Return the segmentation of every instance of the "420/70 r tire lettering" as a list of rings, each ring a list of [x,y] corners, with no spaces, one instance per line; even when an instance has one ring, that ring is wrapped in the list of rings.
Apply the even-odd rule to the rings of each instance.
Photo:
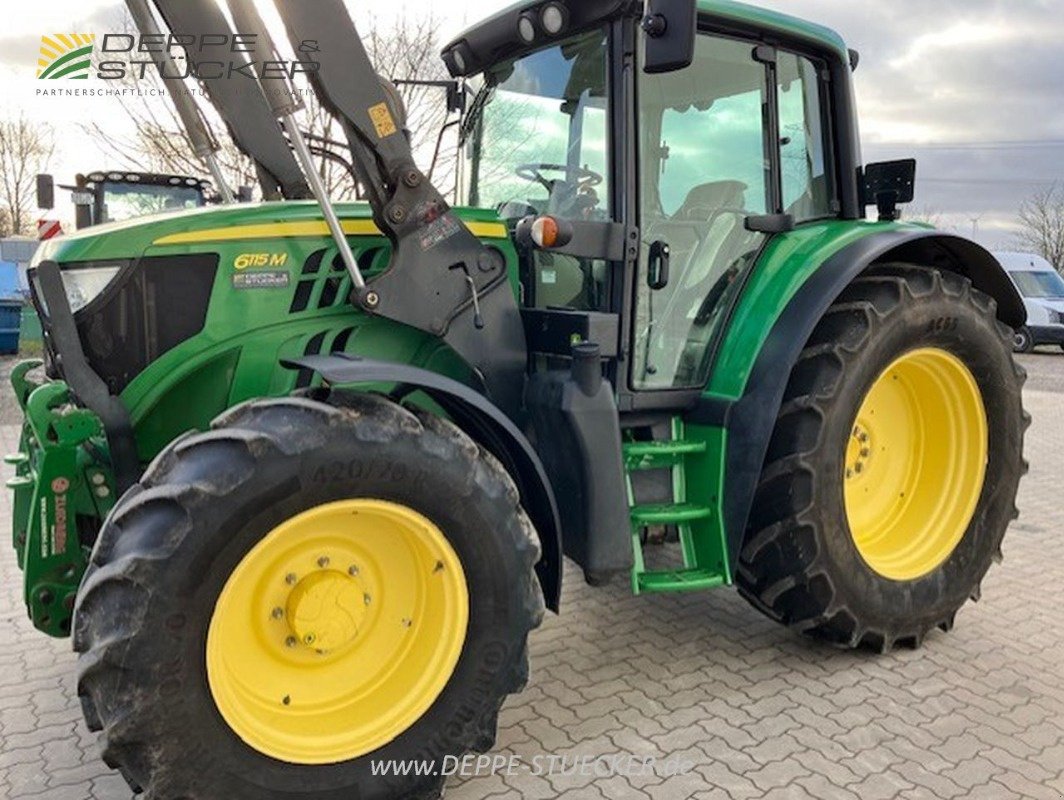
[[[312,481],[316,483],[330,483],[356,479],[365,479],[374,478],[398,482],[413,481],[415,485],[422,482],[425,476],[421,470],[412,471],[407,464],[385,461],[377,462],[352,459],[347,461],[330,461],[317,467],[312,474]]]

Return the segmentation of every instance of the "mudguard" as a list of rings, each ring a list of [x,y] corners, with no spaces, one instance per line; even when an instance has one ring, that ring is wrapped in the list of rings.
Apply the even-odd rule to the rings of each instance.
[[[728,430],[723,506],[730,562],[737,562],[756,489],[790,373],[817,324],[837,298],[852,281],[876,263],[905,262],[952,271],[966,276],[975,287],[997,300],[999,320],[1012,327],[1022,327],[1027,317],[1021,297],[1002,266],[990,253],[975,242],[930,230],[907,229],[877,231],[853,242],[826,259],[792,297],[775,322],[754,363],[741,399],[724,407],[712,402],[695,412],[705,422],[723,423]]]
[[[311,370],[334,387],[359,384],[394,384],[402,387],[395,392],[399,397],[419,391],[429,396],[458,426],[500,460],[514,480],[520,492],[522,503],[540,537],[542,548],[542,557],[536,568],[547,607],[556,613],[559,609],[562,575],[562,549],[561,526],[556,498],[540,458],[523,433],[504,413],[481,394],[463,384],[435,373],[403,364],[366,359],[342,354],[328,356],[310,356],[282,362],[286,367]]]

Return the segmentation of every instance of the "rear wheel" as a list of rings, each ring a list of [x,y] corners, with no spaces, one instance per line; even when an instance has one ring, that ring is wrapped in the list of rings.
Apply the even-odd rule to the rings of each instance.
[[[1011,356],[1011,333],[996,321],[994,303],[957,275],[895,264],[856,280],[824,317],[793,370],[759,486],[738,573],[739,589],[755,606],[778,621],[841,646],[868,645],[885,651],[899,641],[917,645],[932,627],[951,628],[956,612],[970,598],[978,598],[982,578],[999,553],[1005,530],[1016,514],[1014,499],[1023,470],[1022,445],[1025,418],[1020,397],[1024,375]]]
[[[332,395],[328,403],[299,399],[255,402],[232,410],[211,431],[181,439],[159,457],[136,487],[122,499],[104,526],[78,599],[74,642],[79,653],[79,691],[90,727],[104,730],[104,760],[156,798],[429,798],[439,796],[444,779],[437,774],[374,775],[374,763],[436,762],[435,773],[444,757],[492,747],[500,705],[527,680],[527,635],[542,619],[542,599],[534,571],[540,548],[511,481],[499,463],[449,422],[367,395]]]

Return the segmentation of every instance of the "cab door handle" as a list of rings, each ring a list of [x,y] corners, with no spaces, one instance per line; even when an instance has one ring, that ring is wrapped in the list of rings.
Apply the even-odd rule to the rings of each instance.
[[[669,284],[670,272],[671,248],[667,242],[659,240],[652,243],[649,250],[647,282],[650,289],[656,292],[663,289]]]

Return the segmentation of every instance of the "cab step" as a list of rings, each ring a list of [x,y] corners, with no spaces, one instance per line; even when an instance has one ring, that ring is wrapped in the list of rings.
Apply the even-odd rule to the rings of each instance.
[[[627,442],[622,446],[627,474],[634,559],[632,585],[634,594],[693,591],[718,587],[731,581],[722,560],[719,539],[720,526],[713,524],[715,508],[688,502],[686,468],[688,458],[704,454],[707,449],[706,442],[685,440],[683,422],[677,418],[671,423],[671,438],[665,441]],[[683,560],[683,568],[654,571],[646,568],[643,546],[643,530],[651,526],[675,526],[678,532]],[[636,504],[631,474],[637,470],[670,470],[672,481],[672,502],[646,504]]]
[[[689,569],[673,571],[649,572],[642,573],[638,578],[639,585],[637,593],[685,592],[717,588],[727,583],[725,577],[716,570],[704,569]]]
[[[648,470],[666,468],[681,463],[685,456],[706,452],[706,442],[682,441],[655,441],[653,442],[634,442],[625,444],[623,448],[625,463],[628,470]]]
[[[632,522],[641,526],[656,525],[677,525],[707,518],[713,515],[713,510],[708,507],[684,503],[665,504],[638,505],[631,508],[630,513]]]

